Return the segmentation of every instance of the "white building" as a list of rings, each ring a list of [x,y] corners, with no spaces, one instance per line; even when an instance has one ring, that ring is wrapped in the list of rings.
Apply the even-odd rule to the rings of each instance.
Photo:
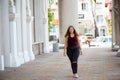
[[[105,8],[105,0],[96,0],[96,24],[98,28],[99,34],[99,36],[106,36],[108,33],[108,29],[105,17],[106,17],[107,12]]]
[[[80,32],[83,36],[85,33],[93,33],[94,35],[94,21],[92,11],[92,6],[95,4],[91,5],[91,1],[94,1],[92,0],[79,0],[78,5],[78,19]]]
[[[4,67],[17,67],[27,62],[35,59],[35,55],[33,52],[32,46],[38,45],[41,43],[43,44],[44,48],[44,53],[49,53],[48,38],[48,22],[47,24],[48,16],[48,12],[47,0],[0,0],[0,70],[4,70]]]

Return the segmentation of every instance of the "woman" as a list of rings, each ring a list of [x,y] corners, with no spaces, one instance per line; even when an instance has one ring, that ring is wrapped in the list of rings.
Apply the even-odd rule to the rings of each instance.
[[[78,61],[79,54],[82,55],[81,44],[80,46],[79,36],[77,32],[76,31],[73,26],[69,26],[67,31],[65,35],[65,39],[64,50],[64,56],[66,56],[66,53],[71,63],[71,67],[73,72],[73,75],[76,79],[78,77],[77,70],[78,66],[77,61],[78,63],[77,59]]]

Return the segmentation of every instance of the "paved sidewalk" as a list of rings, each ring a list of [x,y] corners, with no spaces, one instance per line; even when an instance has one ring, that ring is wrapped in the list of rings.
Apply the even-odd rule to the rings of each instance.
[[[109,51],[111,50],[106,48],[105,49],[99,48],[84,48],[83,51],[83,55],[79,57],[79,68],[78,75],[79,73],[79,78],[76,79],[72,77],[72,73],[69,61],[67,57],[63,57],[62,52],[62,51],[54,53],[47,54],[43,54],[37,57],[35,61],[29,62],[25,64],[20,67],[16,68],[8,68],[4,71],[0,71],[0,80],[120,80],[120,57],[116,57],[116,52]]]

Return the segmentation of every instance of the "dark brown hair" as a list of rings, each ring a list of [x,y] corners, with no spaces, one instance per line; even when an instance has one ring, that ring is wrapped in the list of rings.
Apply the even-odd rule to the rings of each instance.
[[[75,30],[74,31],[73,34],[74,32],[75,36],[79,36],[75,29],[72,25],[70,25],[67,30],[66,35],[65,33],[65,37],[70,36],[70,32],[69,31],[71,27]]]

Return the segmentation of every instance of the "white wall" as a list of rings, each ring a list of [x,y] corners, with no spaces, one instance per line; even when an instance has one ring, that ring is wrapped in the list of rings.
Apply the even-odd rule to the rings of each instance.
[[[2,52],[1,48],[2,50],[2,31],[1,18],[1,8],[2,10],[1,5],[1,0],[0,1],[0,56]]]
[[[78,14],[84,14],[84,19],[82,20],[91,20],[93,23],[93,18],[92,11],[91,6],[92,8],[90,1],[91,0],[86,0],[85,3],[89,4],[87,6],[87,10],[82,10],[82,1],[79,1],[78,6]]]
[[[96,8],[96,18],[97,20],[97,16],[102,15],[103,17],[103,22],[98,22],[96,23],[97,25],[100,36],[102,36],[100,35],[104,33],[101,33],[101,29],[104,29],[105,31],[105,35],[107,35],[108,29],[107,24],[105,18],[107,14],[106,12],[105,5],[105,0],[97,0],[96,3],[102,3],[100,4],[96,4],[96,7],[100,6],[102,7]],[[105,26],[104,28],[102,27]]]
[[[43,39],[44,37],[43,32],[44,34],[43,26],[44,28],[43,23],[43,11],[42,7],[43,9],[43,4],[42,0],[34,0],[34,3],[35,7],[34,5],[35,17],[35,30],[36,42],[43,42],[44,40]]]

